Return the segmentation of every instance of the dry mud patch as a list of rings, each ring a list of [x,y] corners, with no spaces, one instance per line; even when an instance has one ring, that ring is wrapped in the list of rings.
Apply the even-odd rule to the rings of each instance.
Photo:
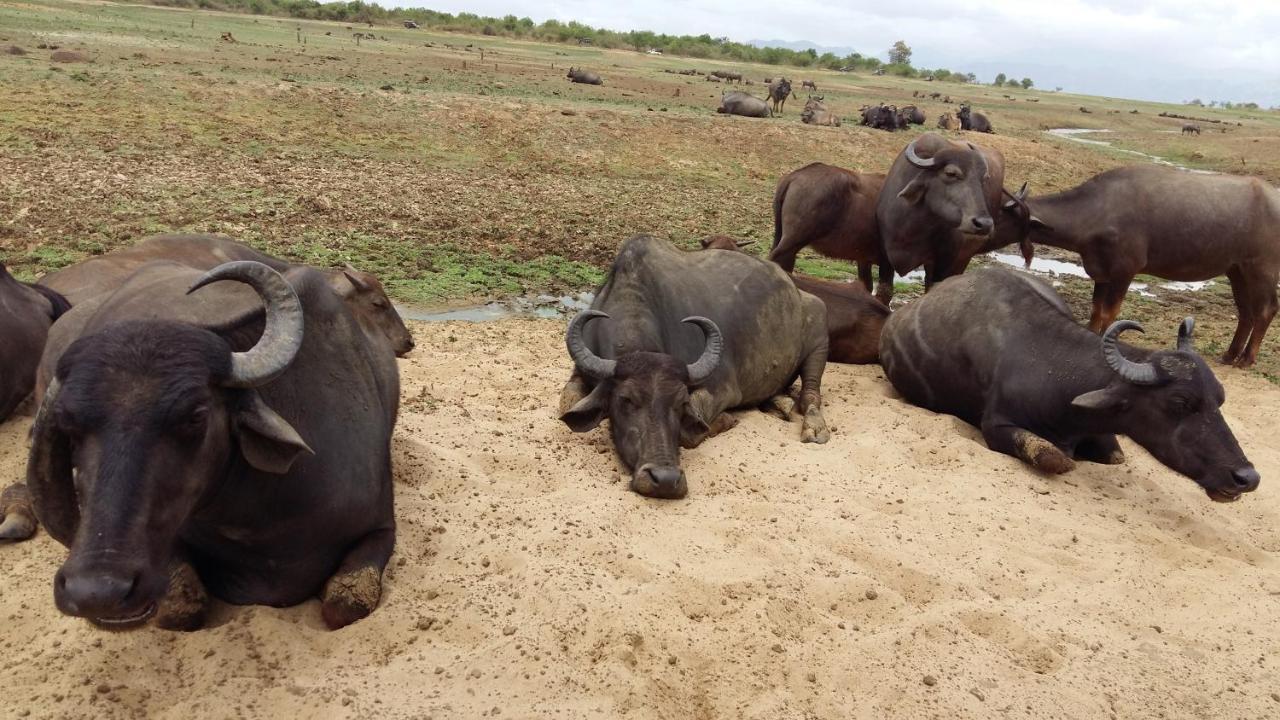
[[[1280,464],[1272,427],[1280,391],[1245,373],[1220,371],[1229,394],[1224,413],[1265,480],[1259,492],[1232,505],[1218,505],[1128,441],[1125,466],[1082,465],[1061,479],[1040,477],[1013,459],[986,451],[977,432],[955,420],[910,407],[898,400],[875,367],[830,367],[824,389],[833,441],[821,447],[800,444],[798,424],[747,411],[736,428],[684,455],[691,496],[678,502],[648,500],[628,492],[604,429],[573,436],[554,416],[557,393],[567,374],[560,321],[511,320],[494,323],[417,325],[418,349],[401,364],[405,402],[394,444],[399,535],[380,606],[370,617],[336,633],[323,630],[316,601],[288,609],[216,606],[208,629],[187,635],[152,630],[112,635],[56,613],[49,584],[65,552],[43,533],[27,544],[0,548],[0,616],[6,620],[0,674],[7,715],[28,709],[31,717],[595,717],[676,718],[934,717],[947,718],[1274,717],[1280,625],[1280,502],[1273,490]],[[28,418],[0,426],[0,476],[12,480],[23,471]]]

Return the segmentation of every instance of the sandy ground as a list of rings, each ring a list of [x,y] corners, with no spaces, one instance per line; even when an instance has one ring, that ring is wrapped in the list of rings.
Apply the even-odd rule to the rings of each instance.
[[[1280,715],[1280,494],[1280,447],[1273,434],[1280,389],[1226,369],[1227,419],[1265,479],[1261,491],[1233,505],[1212,504],[1201,491],[1126,441],[1129,462],[1119,468],[1084,464],[1065,478],[1042,478],[1012,459],[986,451],[974,429],[896,400],[877,367],[830,367],[826,382],[827,416],[837,433],[823,448],[799,444],[799,425],[748,411],[737,428],[684,455],[691,495],[684,501],[653,501],[629,493],[603,429],[575,437],[554,417],[555,398],[568,370],[558,321],[511,320],[495,323],[418,325],[418,349],[402,365],[405,403],[395,441],[399,541],[386,578],[383,604],[371,617],[337,633],[323,630],[316,602],[289,609],[217,606],[210,628],[190,635],[143,629],[115,635],[56,613],[50,580],[65,551],[42,533],[27,544],[0,548],[0,717],[328,717],[931,718],[1274,718]],[[0,478],[15,478],[24,466],[27,418],[0,425]]]

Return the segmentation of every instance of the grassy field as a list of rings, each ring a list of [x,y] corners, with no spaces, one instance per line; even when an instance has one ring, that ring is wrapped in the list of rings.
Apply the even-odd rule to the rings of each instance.
[[[894,135],[855,126],[816,128],[799,123],[800,95],[779,119],[718,117],[714,109],[723,86],[663,70],[739,69],[756,83],[743,89],[763,94],[762,79],[778,75],[815,80],[833,109],[849,119],[863,103],[919,103],[933,127],[937,115],[967,100],[991,118],[999,135],[980,138],[1005,152],[1009,187],[1028,181],[1035,193],[1064,189],[1108,168],[1138,160],[1120,150],[1143,151],[1195,167],[1280,178],[1280,113],[1227,111],[1042,92],[722,63],[493,38],[104,3],[4,1],[0,3],[0,257],[26,279],[160,231],[222,232],[283,256],[320,264],[350,262],[381,275],[399,301],[435,305],[523,293],[577,290],[598,282],[620,239],[646,231],[688,244],[712,232],[756,238],[765,249],[772,236],[771,197],[778,176],[815,159],[862,170],[883,170],[918,129]],[[1153,324],[1153,339],[1170,340],[1177,318],[1199,314],[1202,350],[1222,350],[1234,329],[1234,311],[1225,282],[1199,293],[1166,292],[1150,281],[1157,297],[1130,296],[1125,314]],[[1053,137],[1043,131],[1063,127],[1109,129],[1110,150]],[[1181,137],[1181,120],[1157,117],[1162,110],[1223,120],[1198,137]],[[571,64],[602,73],[604,87],[572,85],[563,76]],[[848,275],[844,264],[807,257],[799,268],[823,276]],[[1274,342],[1264,347],[1258,370],[1275,380],[1280,373]],[[1065,279],[1063,290],[1083,313],[1090,285]],[[43,45],[81,53],[88,62],[58,63]],[[913,91],[949,93],[954,104],[912,98]],[[377,36],[356,42],[355,31]],[[26,54],[3,54],[12,45]]]

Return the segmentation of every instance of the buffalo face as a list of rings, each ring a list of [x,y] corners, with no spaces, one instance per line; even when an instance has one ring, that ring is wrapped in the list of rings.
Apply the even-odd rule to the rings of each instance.
[[[931,157],[925,158],[917,154],[915,140],[904,151],[907,160],[921,171],[897,195],[909,205],[922,205],[939,220],[966,234],[989,237],[995,224],[986,204],[984,185],[988,172],[986,160],[975,146],[968,144],[967,148],[956,147],[949,143]]]
[[[384,288],[376,276],[347,265],[340,275],[331,276],[330,283],[356,317],[361,326],[371,329],[388,340],[393,351],[397,357],[403,357],[413,350],[415,345],[412,335],[395,309]]]
[[[709,377],[719,363],[722,341],[719,329],[709,319],[696,317],[685,319],[702,327],[707,336],[707,346],[697,362],[687,365],[666,353],[630,352],[615,360],[604,360],[589,349],[582,337],[582,327],[592,317],[609,317],[600,311],[589,310],[580,314],[571,322],[567,335],[567,345],[579,371],[598,381],[593,390],[563,414],[561,419],[575,432],[589,431],[609,417],[615,450],[632,475],[630,486],[633,491],[649,497],[677,499],[687,495],[687,480],[679,465],[679,452],[682,439],[699,438],[708,431],[708,426],[691,399],[691,392]]]
[[[1103,336],[1104,356],[1118,377],[1105,388],[1081,395],[1073,400],[1073,406],[1105,417],[1105,422],[1134,439],[1162,463],[1194,480],[1215,501],[1232,501],[1258,487],[1261,476],[1246,458],[1220,411],[1226,393],[1205,362],[1194,350],[1191,340],[1194,321],[1187,317],[1180,328],[1177,350],[1154,352],[1146,362],[1134,362],[1122,356],[1116,343],[1118,334],[1127,328],[1142,330],[1135,322],[1121,321],[1112,325]]]
[[[62,612],[111,628],[129,628],[149,619],[168,590],[170,567],[179,548],[180,533],[202,499],[216,492],[231,463],[244,462],[266,472],[283,473],[308,447],[288,423],[267,406],[252,387],[270,381],[288,366],[301,343],[302,318],[296,297],[280,275],[258,263],[230,263],[209,272],[197,287],[217,279],[240,279],[254,286],[267,302],[267,317],[261,340],[249,351],[233,352],[225,339],[208,330],[175,321],[122,322],[75,341],[62,358],[36,419],[27,476],[38,517],[54,538],[71,549],[54,579],[55,603]]]

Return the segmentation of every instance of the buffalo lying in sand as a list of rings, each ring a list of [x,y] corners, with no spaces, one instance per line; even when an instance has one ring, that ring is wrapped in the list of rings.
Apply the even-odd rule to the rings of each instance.
[[[603,79],[596,73],[580,69],[576,69],[571,67],[567,73],[567,77],[571,82],[576,83],[595,85],[603,85]]]
[[[800,116],[803,123],[817,125],[839,127],[841,123],[839,116],[831,112],[825,107],[822,97],[810,96]]]
[[[737,424],[727,410],[769,403],[787,413],[792,402],[785,396],[797,376],[801,381],[798,409],[803,418],[802,440],[823,443],[830,437],[821,409],[820,384],[828,353],[825,310],[821,300],[799,291],[779,266],[738,252],[682,252],[667,242],[644,235],[626,240],[590,309],[573,318],[565,340],[575,368],[560,397],[561,418],[575,433],[591,430],[608,417],[616,452],[632,473],[631,487],[637,494],[674,499],[687,495],[687,480],[679,465],[679,447],[691,448]]]
[[[1018,458],[1047,473],[1064,473],[1074,468],[1074,458],[1112,465],[1125,460],[1115,436],[1124,433],[1169,467],[1195,480],[1214,500],[1232,500],[1257,488],[1261,477],[1246,458],[1219,410],[1225,398],[1223,389],[1192,345],[1192,319],[1183,321],[1175,350],[1145,350],[1119,343],[1118,337],[1125,329],[1141,329],[1135,322],[1115,322],[1100,338],[1075,322],[1066,304],[1045,282],[1004,268],[988,268],[949,280],[891,316],[882,333],[881,358],[888,379],[908,401],[934,411],[954,415],[979,428],[989,448]]]
[[[5,511],[29,516],[32,511],[53,538],[71,550],[54,579],[54,599],[60,611],[114,629],[136,626],[154,617],[160,627],[190,630],[202,626],[211,594],[233,604],[293,605],[319,595],[324,622],[336,629],[368,615],[379,603],[382,571],[395,543],[390,444],[398,407],[399,381],[394,355],[383,339],[367,335],[322,275],[307,267],[289,268],[285,278],[260,262],[230,262],[206,273],[163,260],[146,265],[106,299],[79,305],[66,315],[90,314],[78,338],[56,361],[56,372],[37,413],[26,476],[32,505],[24,507],[21,485],[5,492]]]

